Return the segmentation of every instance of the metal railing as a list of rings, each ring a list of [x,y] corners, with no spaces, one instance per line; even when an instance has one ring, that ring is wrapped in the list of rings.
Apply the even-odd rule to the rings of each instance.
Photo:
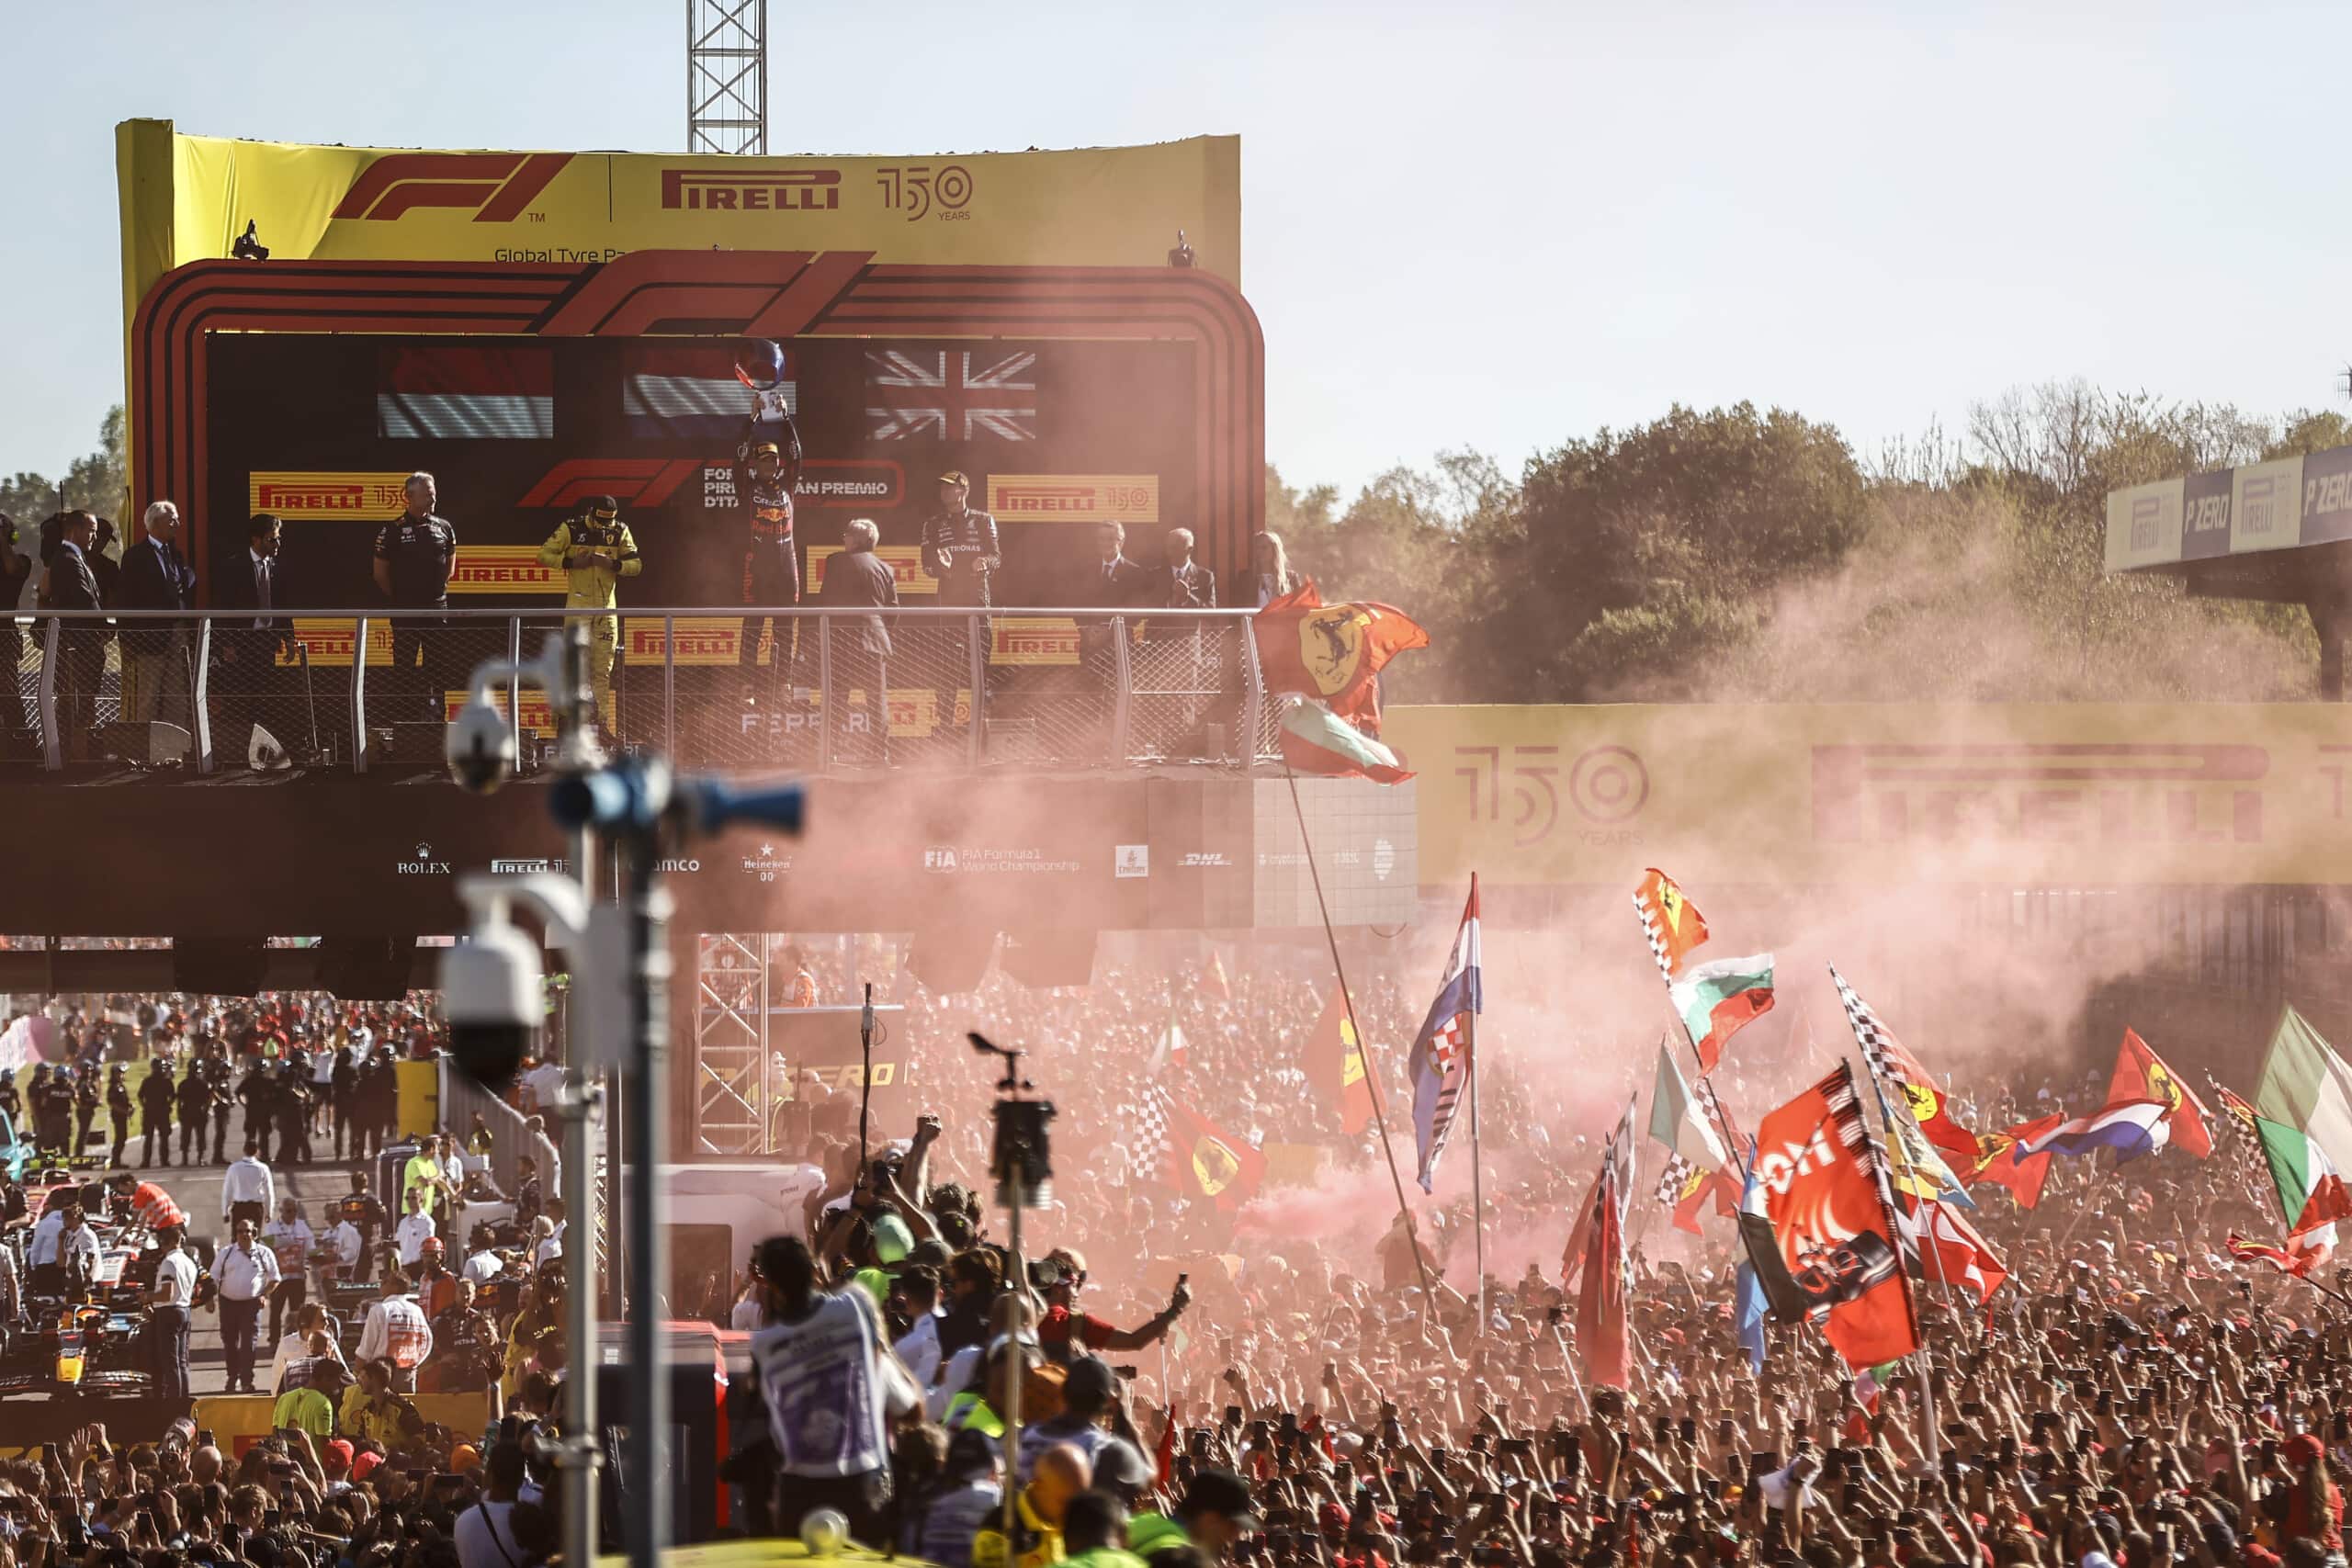
[[[520,653],[571,619],[587,619],[609,678],[599,696],[608,739],[661,750],[689,767],[786,767],[815,773],[894,766],[1094,768],[1182,762],[1249,766],[1277,754],[1273,709],[1266,699],[1247,611],[910,607],[748,609],[732,607],[274,612],[266,626],[251,612],[41,612],[0,622],[0,664],[14,679],[0,694],[0,759],[54,768],[110,760],[213,772],[298,766],[369,767],[437,761],[443,731],[481,660]],[[543,696],[508,687],[498,694],[529,771],[555,733]]]

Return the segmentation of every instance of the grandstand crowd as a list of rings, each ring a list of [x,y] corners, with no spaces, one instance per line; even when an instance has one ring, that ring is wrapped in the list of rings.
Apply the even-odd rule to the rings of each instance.
[[[2301,1280],[2231,1256],[2224,1235],[2278,1229],[2252,1139],[2221,1127],[2212,1157],[2058,1160],[2033,1210],[1981,1183],[1972,1221],[2001,1259],[1999,1279],[1919,1283],[1925,1357],[1854,1374],[1810,1325],[1772,1326],[1760,1371],[1734,1335],[1732,1221],[1709,1211],[1686,1235],[1643,1184],[1631,1218],[1631,1386],[1585,1382],[1560,1253],[1631,1062],[1585,1083],[1497,1076],[1484,1101],[1489,1277],[1478,1279],[1467,1203],[1448,1182],[1401,1227],[1374,1131],[1351,1135],[1286,1062],[1326,1008],[1329,984],[1302,962],[1233,974],[1187,962],[1046,992],[993,977],[967,997],[895,986],[919,1098],[879,1118],[861,1161],[852,1096],[808,1089],[794,1122],[825,1177],[800,1234],[761,1243],[740,1275],[661,1309],[750,1333],[751,1374],[730,1387],[740,1528],[793,1535],[817,1507],[840,1509],[857,1540],[943,1564],[1430,1563],[1920,1564],[2324,1564],[2343,1562],[2341,1471],[2352,1463],[2352,1322],[2329,1269]],[[311,1298],[266,1336],[280,1435],[233,1459],[181,1427],[154,1443],[86,1433],[47,1458],[0,1464],[0,1564],[316,1563],[523,1568],[551,1554],[558,1477],[543,1460],[561,1406],[560,1213],[483,1194],[463,1133],[420,1153],[352,1263],[319,1235],[348,1212],[311,1214]],[[1151,1061],[1170,1094],[1252,1147],[1319,1147],[1321,1169],[1231,1205],[1170,1186],[1130,1137],[1138,1066]],[[988,1170],[995,1066],[965,1043],[967,1028],[1036,1048],[1028,1068],[1055,1100],[1052,1201],[1024,1218],[1025,1268],[1015,1271]],[[348,1040],[350,1016],[320,998],[262,1000],[221,1043],[288,1072],[319,1029]],[[1954,1090],[1972,1125],[1996,1128],[2098,1090],[2039,1066]],[[1355,995],[1392,1120],[1409,1100],[1397,1062],[1419,1010],[1384,976]],[[1756,1113],[1824,1065],[1754,1056],[1717,1073],[1724,1100]],[[419,1415],[414,1391],[486,1384],[495,1394],[485,1431],[444,1431]],[[795,951],[786,995],[837,1003],[854,995],[842,957]],[[435,1049],[429,1023],[362,1015],[373,1048]],[[324,1313],[357,1266],[374,1271],[356,1311]],[[503,1204],[491,1246],[474,1249],[468,1215]],[[393,1205],[424,1210],[403,1238]]]

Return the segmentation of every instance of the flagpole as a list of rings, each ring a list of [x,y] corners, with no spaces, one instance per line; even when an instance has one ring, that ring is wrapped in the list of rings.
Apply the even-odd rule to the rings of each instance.
[[[1486,1213],[1483,1202],[1482,1156],[1480,1140],[1478,1055],[1474,1027],[1473,1045],[1467,1065],[1473,1176],[1475,1258],[1477,1274],[1477,1337],[1484,1338],[1487,1331],[1487,1311],[1486,1247]]]
[[[1935,1411],[1932,1359],[1926,1333],[1921,1329],[1917,1352],[1922,1391],[1921,1411],[1926,1430],[1924,1446],[1926,1461],[1931,1467],[1939,1463],[1940,1437]],[[1879,1080],[1865,1059],[1865,1076],[1871,1084],[1880,1109],[1891,1157],[1910,1176],[1917,1198],[1916,1167],[1910,1162],[1907,1150],[1894,1130],[1891,1105]],[[1920,1245],[1925,1263],[1936,1270],[1937,1283],[1946,1285],[1934,1243],[1933,1215],[1928,1215],[1927,1239]],[[1902,1267],[1899,1233],[1892,1239],[1896,1245],[1898,1271]],[[1923,1211],[1931,1205],[1923,1198],[1919,1205]]]
[[[1396,1162],[1385,1113],[1385,1099],[1371,1064],[1369,1042],[1357,1022],[1349,985],[1332,926],[1293,770],[1285,760],[1284,773],[1301,837],[1303,853],[1306,862],[1347,1016],[1364,1068],[1363,1080],[1369,1091],[1385,1156],[1425,1296],[1425,1313],[1434,1314],[1436,1304],[1434,1281],[1415,1227]]]

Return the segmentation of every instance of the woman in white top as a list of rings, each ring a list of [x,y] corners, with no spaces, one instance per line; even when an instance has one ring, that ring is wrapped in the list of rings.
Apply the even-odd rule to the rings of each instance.
[[[1285,547],[1280,536],[1271,532],[1261,532],[1253,536],[1251,547],[1251,566],[1257,607],[1262,607],[1275,598],[1294,591],[1301,581],[1288,566]]]

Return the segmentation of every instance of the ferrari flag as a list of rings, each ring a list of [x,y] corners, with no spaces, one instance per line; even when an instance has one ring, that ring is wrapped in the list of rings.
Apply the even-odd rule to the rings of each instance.
[[[1336,986],[1307,1042],[1305,1069],[1319,1100],[1338,1110],[1344,1131],[1351,1135],[1361,1133],[1373,1120],[1372,1090],[1366,1080],[1364,1058],[1348,1014],[1345,994]]]
[[[2169,1143],[2199,1159],[2210,1157],[2212,1148],[2208,1121],[2210,1112],[2187,1084],[2179,1079],[2134,1030],[2125,1028],[2107,1100],[2111,1104],[2142,1100],[2162,1102],[2171,1107]]]
[[[1428,632],[1394,606],[1364,601],[1326,605],[1311,579],[1291,592],[1273,599],[1258,611],[1251,624],[1265,685],[1270,692],[1299,694],[1327,705],[1331,713],[1356,729],[1376,737],[1380,726],[1375,676],[1396,653],[1429,646]]]
[[[1687,900],[1679,886],[1662,872],[1650,867],[1633,897],[1638,918],[1656,962],[1670,987],[1679,973],[1690,953],[1708,940],[1708,927],[1697,908]]]
[[[1919,1348],[1917,1312],[1901,1259],[1900,1234],[1882,1154],[1869,1136],[1862,1102],[1847,1065],[1843,1063],[1814,1086],[1766,1117],[1759,1130],[1756,1168],[1765,1190],[1766,1209],[1786,1267],[1814,1315],[1826,1315],[1825,1333],[1851,1370],[1872,1366],[1910,1354]]]

